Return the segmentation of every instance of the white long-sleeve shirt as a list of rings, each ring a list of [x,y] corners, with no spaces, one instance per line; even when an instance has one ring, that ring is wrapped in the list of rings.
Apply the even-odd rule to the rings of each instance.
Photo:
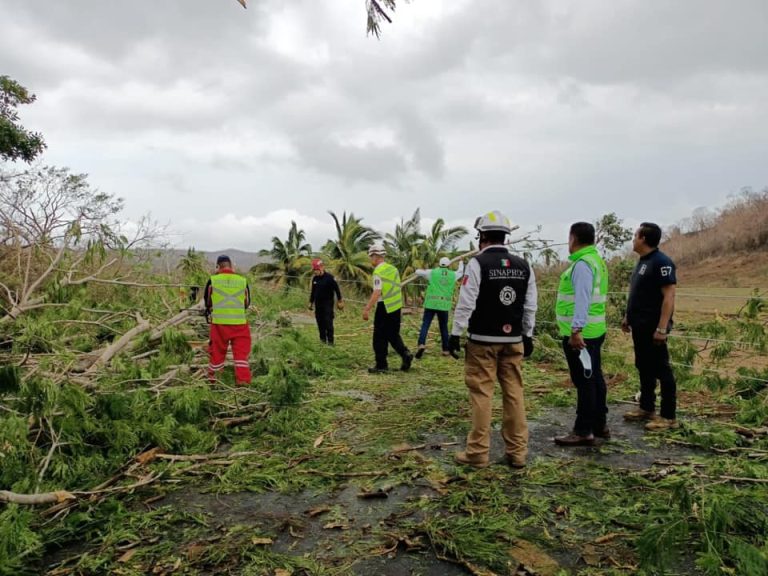
[[[480,289],[481,277],[481,270],[480,265],[476,258],[472,258],[466,268],[465,278],[462,284],[457,305],[454,311],[453,323],[451,335],[461,336],[468,326],[471,317],[475,309]],[[535,317],[537,309],[537,290],[534,272],[532,267],[523,306],[522,334],[528,337],[532,337],[535,324]],[[488,248],[499,246],[489,246]]]

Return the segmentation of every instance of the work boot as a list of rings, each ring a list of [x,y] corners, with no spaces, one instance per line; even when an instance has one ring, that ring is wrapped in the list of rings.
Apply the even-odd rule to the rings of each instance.
[[[676,419],[670,419],[659,417],[649,422],[645,425],[645,429],[649,431],[661,431],[678,428],[678,424]]]
[[[522,460],[516,457],[506,454],[504,460],[505,463],[510,467],[514,469],[522,469],[526,467],[526,463],[524,459]]]
[[[597,431],[594,431],[593,434],[595,438],[600,438],[606,440],[610,439],[611,437],[611,433],[610,429],[606,426],[603,427],[603,428]]]
[[[647,411],[639,408],[626,412],[623,416],[624,420],[636,422],[637,421],[648,421],[653,420],[657,418],[656,414],[652,411]]]
[[[555,444],[566,447],[579,446],[593,446],[595,443],[594,435],[590,434],[586,436],[578,435],[573,432],[567,435],[555,437],[554,440]]]
[[[406,372],[410,370],[414,357],[414,355],[408,352],[402,359],[402,363],[400,369],[400,370]]]
[[[420,360],[425,352],[426,348],[425,346],[421,345],[420,345],[415,355],[415,358]]]
[[[384,367],[374,366],[367,369],[368,373],[375,374],[385,373],[388,372],[388,367]]]
[[[471,466],[478,469],[486,468],[489,464],[487,460],[484,461],[475,459],[468,457],[466,451],[462,451],[454,454],[454,458],[455,462],[459,464]]]

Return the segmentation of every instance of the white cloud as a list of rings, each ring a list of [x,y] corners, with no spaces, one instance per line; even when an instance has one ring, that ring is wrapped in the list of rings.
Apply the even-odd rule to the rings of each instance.
[[[476,0],[399,2],[393,25],[385,25],[381,40],[364,36],[364,0],[297,1],[259,0],[244,11],[235,3],[212,0],[142,0],[120,4],[82,0],[46,3],[23,0],[0,0],[0,68],[36,92],[39,100],[21,111],[26,126],[44,133],[50,146],[45,159],[90,174],[93,185],[125,198],[130,218],[147,209],[184,235],[180,245],[261,249],[273,234],[284,236],[293,216],[316,246],[332,233],[326,210],[350,211],[370,222],[394,223],[421,207],[423,214],[469,225],[479,213],[498,207],[527,230],[540,223],[554,240],[562,239],[569,223],[614,211],[629,221],[674,222],[701,204],[714,205],[747,184],[760,188],[768,183],[768,42],[764,33],[768,4],[763,0],[743,0],[737,9],[719,0],[681,0],[666,3],[637,0]]]
[[[260,216],[247,214],[241,215],[230,213],[207,220],[186,219],[174,224],[174,228],[182,237],[178,245],[190,245],[199,242],[200,249],[221,249],[233,247],[253,251],[269,247],[271,238],[275,235],[284,240],[293,220],[305,232],[314,249],[319,250],[322,242],[333,234],[333,225],[330,218],[322,221],[314,217],[303,214],[294,209],[279,209]]]

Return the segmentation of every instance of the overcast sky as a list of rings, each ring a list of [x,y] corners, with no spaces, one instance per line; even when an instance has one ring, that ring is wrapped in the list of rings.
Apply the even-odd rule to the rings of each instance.
[[[171,226],[173,243],[181,247],[259,249],[275,234],[285,237],[292,218],[304,228],[316,249],[333,233],[328,211],[351,211],[384,232],[419,206],[427,223],[437,217],[469,226],[479,213],[500,208],[525,230],[541,223],[548,238],[564,241],[569,223],[614,211],[629,224],[651,219],[665,225],[682,219],[699,206],[718,206],[744,186],[768,186],[768,9],[767,0],[429,0],[399,1],[393,25],[384,25],[381,40],[365,36],[365,0],[250,0],[246,11],[234,0],[0,0],[0,69],[36,93],[39,101],[21,110],[24,126],[44,133],[48,146],[44,161],[89,173],[92,185],[125,198],[127,217],[136,218],[147,212]]]

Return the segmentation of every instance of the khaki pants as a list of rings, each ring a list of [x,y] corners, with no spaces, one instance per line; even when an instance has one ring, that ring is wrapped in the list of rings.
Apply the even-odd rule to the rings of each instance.
[[[487,462],[489,457],[493,391],[497,377],[502,389],[503,412],[502,433],[507,457],[515,463],[524,464],[527,456],[528,431],[525,410],[521,364],[522,366],[523,347],[522,343],[508,344],[479,344],[469,341],[466,346],[465,379],[470,394],[472,426],[467,439],[466,455],[470,459],[482,463]]]

